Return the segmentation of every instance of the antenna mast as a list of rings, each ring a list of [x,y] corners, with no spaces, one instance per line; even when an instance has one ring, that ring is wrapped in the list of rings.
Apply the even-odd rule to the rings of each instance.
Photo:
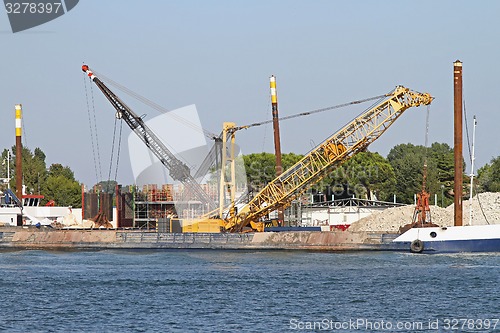
[[[473,188],[474,169],[475,153],[475,137],[477,121],[476,122],[476,117],[474,114],[473,123],[473,132],[472,147],[471,164],[470,185],[470,189],[469,210],[469,225],[472,225],[472,208]]]

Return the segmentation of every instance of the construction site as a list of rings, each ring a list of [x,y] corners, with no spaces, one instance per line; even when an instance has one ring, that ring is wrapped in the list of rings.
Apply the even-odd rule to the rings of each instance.
[[[262,232],[267,227],[303,227],[301,207],[297,202],[303,203],[308,189],[359,152],[366,151],[369,145],[384,133],[408,108],[429,105],[433,99],[428,93],[420,93],[398,85],[391,93],[332,107],[329,109],[376,100],[375,104],[325,140],[289,169],[282,172],[281,150],[276,83],[276,77],[270,76],[270,83],[276,164],[276,178],[260,189],[251,193],[238,191],[236,170],[238,157],[235,146],[237,131],[263,124],[258,123],[242,126],[229,122],[224,122],[222,133],[214,139],[213,146],[198,170],[192,171],[184,161],[170,150],[136,113],[121,100],[88,66],[84,65],[82,70],[104,95],[116,111],[116,118],[124,121],[137,135],[168,171],[171,178],[180,184],[174,189],[172,183],[159,188],[154,185],[146,186],[134,195],[133,204],[130,204],[130,196],[117,190],[117,227],[157,228],[169,232]],[[201,184],[198,180],[210,174],[212,183]],[[95,216],[96,211],[88,213],[84,210],[83,219]],[[330,228],[329,222],[325,227]]]
[[[220,135],[210,134],[213,143],[197,169],[193,169],[178,155],[174,154],[142,118],[123,102],[88,65],[83,65],[82,70],[91,82],[97,86],[116,112],[115,118],[126,124],[168,174],[173,183],[125,186],[116,185],[114,192],[97,188],[87,192],[82,188],[81,219],[76,210],[77,218],[66,219],[47,226],[36,222],[36,230],[4,231],[2,235],[3,244],[7,246],[44,247],[74,246],[78,247],[189,248],[256,248],[353,250],[357,249],[386,250],[405,250],[408,243],[398,244],[391,241],[413,228],[430,228],[462,225],[462,196],[461,179],[455,183],[455,204],[451,210],[437,207],[437,195],[432,206],[430,195],[426,190],[427,161],[424,162],[422,185],[413,205],[403,205],[396,202],[387,202],[364,198],[346,197],[329,200],[320,192],[311,191],[312,187],[359,153],[367,151],[368,146],[380,137],[408,109],[427,105],[427,128],[429,108],[433,98],[429,93],[422,93],[400,86],[386,94],[285,117],[279,118],[275,77],[271,75],[269,83],[272,108],[272,120],[240,126],[231,122],[224,122]],[[371,101],[373,104],[298,160],[293,166],[283,170],[279,127],[280,121]],[[257,187],[242,181],[241,172],[244,168],[236,141],[238,131],[273,122],[273,127],[276,164],[274,179]],[[418,238],[411,243],[411,252],[423,252],[423,245]],[[494,194],[483,194],[489,205],[500,201]],[[22,193],[15,195],[10,192],[13,201],[22,209],[19,198],[25,198]],[[463,153],[455,152],[455,163]],[[461,68],[461,63],[455,62],[455,68]],[[482,209],[485,221],[489,224],[488,219]]]

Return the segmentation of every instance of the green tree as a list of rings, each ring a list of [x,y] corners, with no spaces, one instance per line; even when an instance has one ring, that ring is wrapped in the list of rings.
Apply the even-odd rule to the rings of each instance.
[[[500,155],[499,157],[493,158],[489,164],[487,164],[478,170],[478,178],[479,190],[482,192],[500,192]]]
[[[81,185],[76,181],[59,174],[60,175],[49,175],[44,185],[43,192],[46,199],[55,201],[56,205],[60,206],[64,206],[81,207]]]
[[[451,203],[453,199],[454,157],[453,149],[446,144],[442,143],[433,143],[428,149],[421,145],[405,144],[401,144],[392,148],[387,157],[394,170],[396,177],[396,194],[400,202],[407,203],[413,203],[415,194],[421,191],[423,183],[423,177],[424,163],[427,159],[427,172],[426,189],[431,195],[443,193],[445,195],[443,199],[445,206]]]
[[[264,152],[260,153],[255,153],[243,156],[245,170],[247,177],[247,183],[254,188],[261,188],[271,181],[276,178],[276,158],[274,154]],[[300,160],[304,156],[291,153],[282,154],[282,163],[283,171],[288,169]]]
[[[45,155],[38,147],[33,154],[28,148],[24,147],[22,149],[22,164],[23,184],[26,188],[26,193],[40,193],[40,190],[47,177],[47,172],[46,168]],[[11,170],[11,188],[16,190],[16,150],[14,146],[12,149]],[[6,151],[4,151],[5,155]]]
[[[56,163],[51,165],[47,170],[45,161],[46,157],[45,153],[39,148],[35,148],[34,152],[23,146],[22,153],[22,160],[23,182],[26,188],[26,193],[39,193],[46,197],[42,201],[42,205],[51,200],[55,201],[57,205],[66,206],[81,207],[81,187],[78,181],[75,179],[73,171],[69,167]],[[16,169],[15,146],[12,149],[12,156],[10,161],[11,175],[11,189],[16,190]],[[2,153],[2,159],[5,160],[7,156],[6,148]],[[6,164],[2,166],[2,172],[6,175]]]
[[[49,168],[47,178],[42,187],[42,193],[45,197],[45,201],[55,200],[56,205],[63,206],[81,207],[81,186],[77,180],[75,179],[73,171],[68,167],[58,163],[54,163]]]
[[[304,157],[303,155],[291,153],[287,153],[282,155],[282,164],[283,170],[281,171],[284,171],[288,169],[294,165],[300,160]]]
[[[48,176],[56,177],[61,176],[62,176],[70,180],[76,181],[73,171],[67,166],[63,166],[62,164],[57,163],[50,165],[48,172]]]
[[[355,193],[357,197],[365,197],[368,199],[389,200],[394,192],[396,180],[394,171],[390,163],[378,153],[366,152],[360,152],[348,161],[339,169],[339,173],[343,176],[341,179]]]
[[[454,152],[452,148],[446,143],[438,143],[436,142],[431,145],[430,149],[430,153],[431,159],[437,170],[436,176],[438,181],[441,183],[448,183],[453,182],[454,178]],[[465,163],[464,166],[465,169]]]
[[[275,178],[275,155],[269,153],[263,152],[261,153],[255,153],[244,156],[245,171],[247,176],[247,183],[252,186],[258,188],[264,186],[273,179]]]

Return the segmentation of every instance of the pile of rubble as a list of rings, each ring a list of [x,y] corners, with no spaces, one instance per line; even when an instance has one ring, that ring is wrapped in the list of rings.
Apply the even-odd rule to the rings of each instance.
[[[490,191],[485,193],[481,193],[473,197],[472,202],[472,225],[496,224],[500,224],[500,192],[491,193]],[[470,205],[470,201],[468,200],[462,202],[463,212],[463,221],[464,225],[469,225]],[[452,204],[445,209],[453,214],[454,209],[454,205]]]
[[[349,230],[354,232],[359,231],[389,232],[398,232],[400,227],[412,222],[415,206],[413,205],[389,208],[383,211],[375,213],[351,224]],[[472,222],[473,225],[493,224],[500,224],[500,193],[482,193],[477,196],[473,197],[472,202],[473,217]],[[435,206],[431,206],[431,212],[432,222],[440,226],[452,226],[454,223],[454,206],[451,205],[446,208],[442,208]],[[463,225],[469,225],[469,199],[463,202]]]

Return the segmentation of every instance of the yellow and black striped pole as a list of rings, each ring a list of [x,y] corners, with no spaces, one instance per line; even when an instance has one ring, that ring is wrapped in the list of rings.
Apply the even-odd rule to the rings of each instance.
[[[22,133],[22,104],[15,104],[15,118],[16,150],[16,195],[22,203],[22,143],[21,139]]]
[[[277,98],[276,83],[276,79],[273,74],[270,78],[270,87],[272,108],[272,112],[274,135],[275,152],[276,160],[276,177],[280,176],[283,170],[282,166],[280,136],[279,124],[278,107]],[[278,211],[278,219],[281,226],[285,225],[284,224],[284,215],[283,208],[279,206]]]

